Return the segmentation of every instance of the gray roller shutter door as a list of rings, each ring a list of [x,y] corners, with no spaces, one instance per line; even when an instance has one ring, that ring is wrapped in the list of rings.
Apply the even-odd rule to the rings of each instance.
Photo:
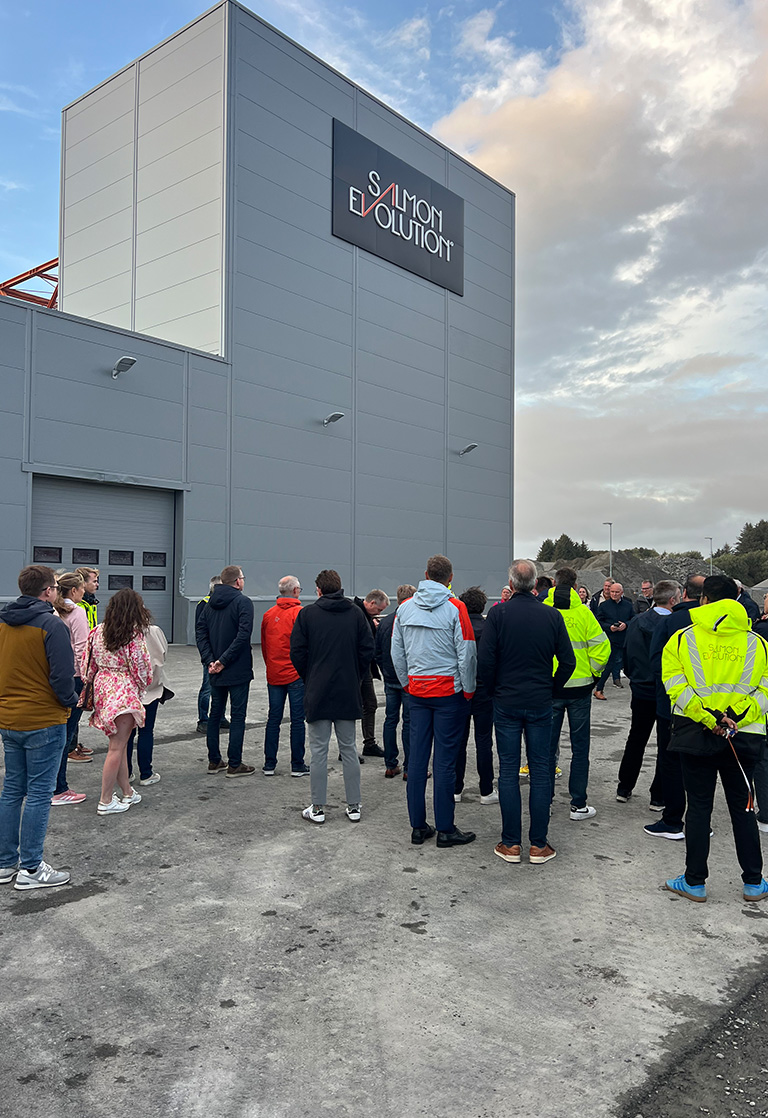
[[[142,595],[156,622],[171,640],[173,617],[174,524],[175,494],[166,490],[104,484],[52,477],[37,476],[33,479],[31,562],[45,562],[56,569],[72,570],[79,566],[96,566],[100,569],[99,617],[101,621],[108,601],[122,585],[130,585]],[[94,553],[93,561],[79,558],[88,552]]]

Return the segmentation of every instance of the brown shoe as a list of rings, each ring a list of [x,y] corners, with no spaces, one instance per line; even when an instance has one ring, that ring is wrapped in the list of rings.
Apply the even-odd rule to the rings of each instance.
[[[207,772],[210,774],[214,774],[227,769],[227,763],[222,760],[218,762],[209,762]]]
[[[88,763],[93,761],[93,757],[90,755],[83,752],[76,748],[68,754],[68,761],[78,763]]]
[[[605,695],[602,691],[596,690],[594,692],[594,698],[600,700],[607,701]]]
[[[512,863],[521,863],[521,846],[516,844],[511,846],[508,846],[500,842],[494,847],[494,853],[504,861]]]
[[[534,846],[530,846],[529,859],[530,863],[535,864],[542,864],[556,857],[556,852],[547,844],[542,848]]]
[[[246,765],[241,763],[238,767],[227,766],[226,773],[226,778],[252,775],[255,771],[255,766]]]
[[[385,778],[393,778],[401,774],[402,768],[398,765],[393,768],[387,768],[385,772]]]
[[[81,744],[80,742],[76,742],[74,749],[81,754],[89,756],[93,754],[94,750]]]

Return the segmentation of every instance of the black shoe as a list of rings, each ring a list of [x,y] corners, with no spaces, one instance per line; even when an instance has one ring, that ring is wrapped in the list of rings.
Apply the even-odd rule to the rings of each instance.
[[[420,828],[412,828],[411,843],[415,845],[421,845],[427,840],[432,838],[435,834],[435,829],[431,826],[427,825],[426,827]]]
[[[616,801],[622,803],[627,803],[630,799],[632,795],[632,791],[626,791],[619,787],[616,792]]]
[[[222,718],[220,725],[220,729],[224,730],[228,730],[230,727],[230,723],[228,719]]]
[[[196,732],[199,734],[207,734],[207,722],[201,720],[197,722]]]
[[[374,743],[373,745],[364,746],[363,751],[363,756],[368,757],[374,757],[385,758],[385,751],[379,745]]]
[[[476,836],[474,832],[463,832],[456,828],[451,832],[438,832],[436,842],[437,847],[445,848],[457,845],[465,845],[475,840]]]
[[[358,757],[359,762],[361,765],[364,764],[364,758],[362,754],[359,754]],[[342,758],[341,754],[338,754],[338,761],[341,762]]]

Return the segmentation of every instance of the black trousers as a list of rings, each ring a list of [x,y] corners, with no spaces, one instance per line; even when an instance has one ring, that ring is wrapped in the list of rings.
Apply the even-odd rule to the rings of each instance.
[[[747,811],[749,790],[742,771],[751,785],[756,760],[741,760],[741,769],[731,749],[728,745],[715,755],[703,756],[680,753],[684,784],[688,802],[686,817],[686,880],[689,885],[704,885],[708,875],[708,857],[710,845],[710,824],[718,774],[721,780],[731,820],[737,856],[742,872],[742,879],[745,884],[758,885],[762,879],[762,855],[756,816],[753,811]]]
[[[467,752],[471,722],[474,728],[477,768],[481,795],[489,795],[493,790],[494,769],[493,764],[493,701],[489,698],[478,699],[476,694],[467,706],[467,719],[456,763],[456,775],[455,792],[459,793],[463,790],[467,758]]]
[[[363,711],[362,722],[363,748],[376,744],[375,729],[375,717],[378,704],[370,670],[361,681],[361,691]]]
[[[686,796],[680,759],[683,754],[668,750],[671,734],[672,723],[670,719],[657,717],[657,728],[658,764],[661,775],[662,794],[658,799],[666,805],[662,817],[670,829],[679,831],[683,829],[683,818],[686,806]]]
[[[618,791],[623,792],[632,792],[638,779],[642,766],[645,750],[656,721],[656,700],[641,698],[633,693],[631,700],[631,724],[618,776]],[[659,753],[657,751],[654,775],[650,790],[650,800],[655,803],[664,803]]]

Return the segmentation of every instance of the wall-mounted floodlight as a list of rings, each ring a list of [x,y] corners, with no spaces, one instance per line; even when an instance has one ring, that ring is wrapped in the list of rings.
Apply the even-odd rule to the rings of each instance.
[[[331,413],[323,419],[323,426],[326,427],[330,424],[338,421],[345,417],[345,413],[340,411],[336,411]]]
[[[123,373],[131,369],[136,364],[136,359],[130,356],[122,356],[115,364],[112,371],[112,379],[117,379],[120,373]]]
[[[478,448],[478,444],[473,442],[468,444],[459,452],[459,456],[463,456]]]

